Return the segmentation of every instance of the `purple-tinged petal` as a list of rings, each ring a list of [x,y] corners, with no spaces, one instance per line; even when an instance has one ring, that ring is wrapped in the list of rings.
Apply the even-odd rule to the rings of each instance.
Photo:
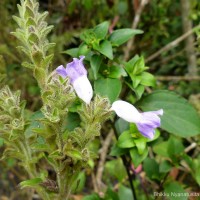
[[[142,117],[139,123],[146,124],[147,124],[153,128],[156,128],[160,126],[160,118],[153,112],[143,112],[145,113],[141,113]]]
[[[159,117],[158,116],[158,115],[162,115],[163,114],[163,110],[162,109],[158,111],[152,111],[141,113],[142,116],[140,122],[136,124],[138,128],[138,129],[144,136],[149,138],[152,139],[154,135],[155,131],[154,130],[155,128],[160,127],[161,123],[161,121]]]
[[[74,57],[72,62],[67,64],[66,70],[67,76],[69,76],[71,83],[72,83],[78,78],[81,76],[87,75],[87,72],[83,64],[83,59],[85,58],[84,56],[80,56],[80,59],[75,58]]]
[[[147,124],[138,123],[136,124],[138,129],[142,134],[144,136],[148,138],[153,139],[155,131],[154,128],[153,128]]]
[[[64,65],[60,65],[60,66],[56,68],[56,72],[61,76],[64,78],[67,76],[66,69],[62,66]]]

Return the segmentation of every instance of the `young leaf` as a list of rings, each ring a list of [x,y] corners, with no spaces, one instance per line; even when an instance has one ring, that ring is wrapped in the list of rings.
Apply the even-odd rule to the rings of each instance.
[[[139,138],[134,140],[136,146],[138,150],[138,152],[141,156],[143,154],[146,148],[146,138]]]
[[[99,46],[96,46],[96,44],[93,48],[101,53],[107,57],[112,60],[113,58],[113,53],[112,46],[110,42],[111,41],[105,40],[101,42]]]
[[[102,61],[102,57],[98,55],[93,55],[91,58],[90,62],[91,66],[94,76],[95,80],[97,79],[98,72]]]
[[[124,132],[120,135],[118,139],[117,146],[121,148],[130,148],[135,146],[135,144],[134,140],[129,131],[126,131]]]
[[[141,83],[139,83],[145,86],[150,86],[155,87],[156,85],[156,81],[155,77],[151,74],[147,72],[143,72],[141,75]]]
[[[79,48],[74,48],[67,50],[62,52],[62,53],[67,54],[73,57],[78,57]]]
[[[94,33],[97,39],[101,39],[99,40],[105,39],[105,37],[107,34],[109,26],[109,22],[107,21],[104,22],[98,25],[93,29],[94,31]]]
[[[30,187],[38,186],[38,184],[42,183],[43,180],[40,178],[33,178],[35,179],[25,180],[27,181],[22,181],[20,184],[21,188]]]
[[[143,31],[136,29],[130,29],[126,28],[124,29],[120,29],[113,31],[109,38],[109,39],[113,45],[118,46],[119,46],[127,41],[132,37],[137,34],[142,34],[143,32]]]
[[[145,149],[143,153],[143,154],[140,155],[138,152],[137,148],[135,147],[133,147],[130,151],[131,158],[135,168],[137,168],[142,161],[147,157],[148,153],[148,149],[146,147]]]
[[[108,68],[109,72],[109,73],[108,77],[111,78],[120,78],[122,76],[127,76],[127,75],[126,71],[121,67],[119,66],[112,66]]]
[[[197,135],[200,133],[200,118],[196,110],[183,98],[179,96],[173,92],[162,90],[158,90],[148,95],[137,104],[145,111],[157,110],[162,109],[164,110],[164,114],[161,118],[161,128],[162,128],[167,131],[181,137],[189,137]]]

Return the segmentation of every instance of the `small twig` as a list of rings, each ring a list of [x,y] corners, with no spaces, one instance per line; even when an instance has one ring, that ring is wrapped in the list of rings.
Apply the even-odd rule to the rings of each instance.
[[[112,22],[112,23],[109,28],[109,33],[112,33],[114,28],[119,20],[119,16],[117,16],[119,15],[115,16]]]
[[[130,28],[135,29],[136,29],[139,23],[141,16],[143,10],[145,6],[149,1],[150,0],[142,0],[137,10],[132,23],[132,27]],[[135,37],[132,38],[132,40],[131,38],[127,44],[124,54],[124,59],[126,62],[129,58],[130,54],[130,52],[134,43],[134,39]]]
[[[160,81],[200,81],[200,76],[156,76],[156,79]]]
[[[200,25],[199,25],[195,27],[179,37],[162,48],[155,53],[150,56],[146,59],[146,63],[147,62],[154,60],[157,57],[164,52],[168,51],[175,47],[181,42],[187,38],[189,36],[195,31],[200,28]]]
[[[197,144],[197,143],[194,142],[191,144],[186,148],[185,148],[184,152],[187,153],[191,150],[195,148],[196,148]]]
[[[98,193],[98,186],[97,185],[96,178],[93,172],[91,174],[92,182],[94,189],[94,191]]]
[[[114,134],[114,132],[112,128],[104,141],[102,145],[102,147],[100,155],[100,159],[98,164],[96,176],[96,180],[98,188],[99,191],[97,192],[101,192],[102,182],[102,178],[103,174],[104,166],[106,159],[107,153]]]

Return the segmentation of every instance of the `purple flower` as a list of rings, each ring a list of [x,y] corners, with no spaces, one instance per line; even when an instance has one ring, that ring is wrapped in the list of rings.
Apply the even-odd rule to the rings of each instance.
[[[155,131],[154,129],[161,126],[161,121],[158,115],[163,115],[163,110],[161,109],[157,111],[152,111],[140,113],[133,105],[127,102],[120,100],[117,101],[115,101],[112,105],[111,110],[115,111],[118,116],[131,123],[135,123],[138,129],[141,133],[144,136],[148,138],[153,139]]]
[[[89,104],[92,98],[93,94],[92,86],[91,85],[87,77],[87,72],[83,64],[83,59],[86,57],[84,56],[80,56],[80,59],[74,57],[72,62],[67,64],[66,68],[65,69],[62,65],[56,68],[56,72],[64,78],[69,77],[70,79],[70,81],[74,88],[77,94],[85,103]]]

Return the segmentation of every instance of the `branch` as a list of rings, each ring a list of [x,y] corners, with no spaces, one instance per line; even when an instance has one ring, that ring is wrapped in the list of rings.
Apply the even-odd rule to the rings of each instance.
[[[193,42],[194,44],[195,39],[194,34],[190,34],[190,36],[189,36],[185,39],[186,55],[188,67],[188,71],[190,75],[195,76],[197,75],[197,59],[195,53],[195,48]],[[191,5],[190,1],[186,0],[182,0],[180,1],[181,3],[182,21],[183,32],[185,33],[190,30],[191,30],[193,25],[192,24],[192,20],[189,18],[190,14],[190,9]]]
[[[111,129],[109,133],[103,143],[102,146],[100,157],[100,159],[98,165],[96,176],[96,182],[98,187],[98,191],[100,192],[102,187],[102,178],[103,174],[104,166],[106,159],[107,154],[110,144],[112,140],[113,134],[114,136],[114,131]]]
[[[156,79],[160,81],[200,81],[200,76],[156,76]]]
[[[137,10],[132,23],[132,27],[130,28],[135,29],[136,29],[140,20],[142,12],[145,6],[150,0],[141,0],[141,2],[139,8]],[[127,44],[124,54],[124,59],[126,62],[129,58],[130,54],[130,52],[134,43],[135,36],[134,38],[133,36],[132,40],[131,38]]]
[[[152,61],[153,60],[161,54],[166,51],[168,51],[172,49],[178,45],[178,44],[184,40],[190,35],[198,29],[200,28],[200,25],[199,25],[195,27],[184,34],[168,44],[159,50],[155,53],[150,56],[146,59],[146,62]]]

